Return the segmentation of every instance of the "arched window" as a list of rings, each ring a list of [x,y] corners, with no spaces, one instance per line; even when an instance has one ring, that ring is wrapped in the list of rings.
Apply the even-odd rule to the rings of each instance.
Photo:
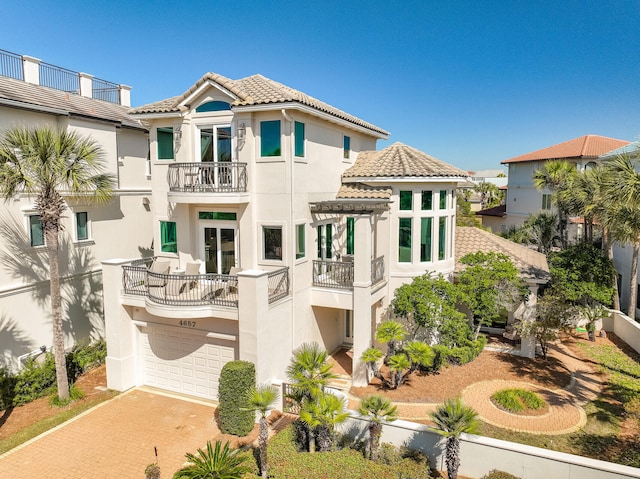
[[[226,102],[222,101],[210,101],[202,104],[196,108],[196,113],[211,112],[230,110],[230,104]]]
[[[588,162],[585,166],[585,170],[587,170],[595,168],[598,165],[594,162]]]

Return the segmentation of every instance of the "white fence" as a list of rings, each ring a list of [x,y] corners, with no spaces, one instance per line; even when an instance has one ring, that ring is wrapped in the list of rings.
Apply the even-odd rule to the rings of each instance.
[[[636,322],[618,310],[610,310],[611,316],[607,318],[603,319],[603,329],[608,332],[612,332],[623,341],[637,352],[640,353],[640,323]]]

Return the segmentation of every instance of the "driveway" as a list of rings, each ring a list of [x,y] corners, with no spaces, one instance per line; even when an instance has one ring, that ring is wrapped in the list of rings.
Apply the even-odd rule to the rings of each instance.
[[[144,389],[133,389],[84,413],[72,420],[5,454],[0,457],[0,478],[11,479],[38,477],[56,479],[89,478],[144,478],[144,469],[150,463],[155,462],[154,446],[158,452],[158,461],[163,477],[170,477],[185,462],[185,452],[193,452],[205,446],[207,441],[219,434],[214,418],[215,404],[202,401],[192,401]]]

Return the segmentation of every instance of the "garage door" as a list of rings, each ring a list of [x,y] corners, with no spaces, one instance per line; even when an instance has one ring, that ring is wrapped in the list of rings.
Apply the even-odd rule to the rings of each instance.
[[[233,342],[210,338],[175,328],[154,326],[144,328],[142,341],[144,370],[144,384],[171,391],[214,400],[218,400],[218,385],[221,368],[228,362],[236,358],[236,348]]]

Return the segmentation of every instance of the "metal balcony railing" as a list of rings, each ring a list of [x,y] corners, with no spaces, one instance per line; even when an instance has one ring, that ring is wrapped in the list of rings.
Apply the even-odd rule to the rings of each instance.
[[[42,62],[39,64],[40,74],[40,85],[70,93],[80,94],[80,81],[78,73],[76,72],[52,65],[47,63]]]
[[[328,288],[353,290],[354,266],[352,261],[345,262],[318,260],[313,260],[313,286]],[[385,272],[384,257],[381,256],[371,261],[371,283],[374,285],[384,280]]]
[[[195,162],[193,163],[178,163],[169,165],[167,176],[170,191],[177,192],[220,193],[247,192],[247,164],[236,162]]]
[[[111,103],[120,104],[120,90],[119,85],[105,80],[99,79],[94,77],[92,80],[92,98],[101,100],[106,101]]]
[[[21,56],[4,50],[0,50],[0,76],[12,78],[19,80],[24,80],[23,71],[22,60]]]
[[[385,274],[385,270],[384,257],[382,256],[372,260],[371,267],[371,278],[372,286],[384,280]]]
[[[289,267],[285,267],[280,269],[273,271],[268,274],[269,303],[272,303],[289,295],[289,287],[290,283],[289,274]]]

